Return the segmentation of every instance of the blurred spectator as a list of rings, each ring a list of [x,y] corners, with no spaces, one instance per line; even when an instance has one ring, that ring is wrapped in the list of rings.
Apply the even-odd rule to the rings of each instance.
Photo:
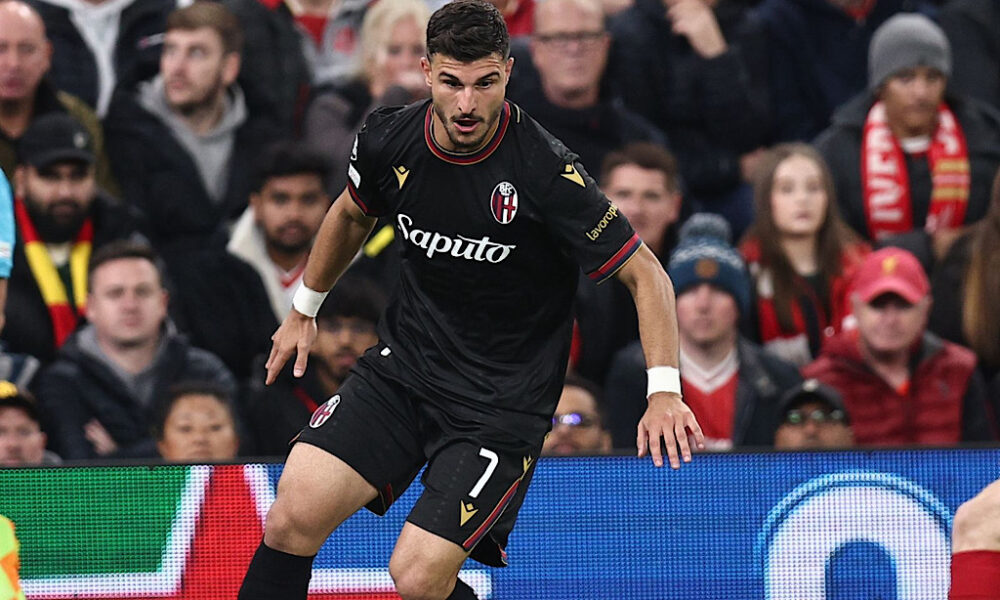
[[[532,33],[534,24],[535,0],[487,0],[499,10],[503,17],[508,30],[509,35],[513,37],[530,35]]]
[[[293,294],[301,280],[313,241],[331,203],[324,184],[328,177],[329,168],[325,157],[296,142],[278,142],[267,149],[256,169],[257,186],[250,198],[250,205],[236,224],[227,247],[228,251],[254,267],[264,284],[277,322],[283,320],[291,308]]]
[[[171,387],[160,409],[153,431],[159,455],[168,462],[207,462],[230,461],[236,458],[240,443],[235,411],[227,390],[216,384],[197,382],[182,382]]]
[[[754,333],[767,350],[799,366],[807,364],[817,355],[824,340],[839,332],[844,320],[850,313],[848,290],[853,272],[869,250],[839,218],[832,178],[824,160],[811,146],[796,143],[776,146],[766,157],[758,174],[755,190],[756,218],[740,248],[754,281],[755,310],[751,312]]]
[[[545,439],[542,450],[542,455],[605,454],[611,450],[611,437],[604,427],[604,420],[600,412],[600,389],[592,382],[571,374],[566,379],[552,421],[552,429]]]
[[[927,0],[764,0],[755,11],[767,32],[770,98],[775,134],[778,141],[809,141],[830,125],[830,117],[838,107],[866,88],[869,43],[875,30],[894,14],[919,10],[931,15],[935,9]]]
[[[118,189],[112,178],[109,164],[104,152],[103,131],[96,115],[81,99],[56,89],[45,77],[50,68],[53,49],[46,36],[44,24],[36,11],[21,0],[6,0],[0,3],[0,167],[7,174],[13,173],[17,163],[16,143],[35,119],[52,112],[70,114],[88,130],[93,140],[98,184],[113,194]]]
[[[636,142],[608,154],[602,166],[600,184],[603,191],[628,219],[642,240],[665,264],[676,242],[676,231],[682,204],[676,160],[665,148],[651,143]],[[576,314],[580,354],[574,367],[577,372],[593,381],[603,381],[612,358],[617,351],[638,338],[638,321],[633,299],[627,288],[616,279],[598,285],[588,278],[581,276],[577,292]]]
[[[993,184],[990,204],[985,217],[962,233],[947,250],[932,272],[930,279],[934,302],[929,319],[929,328],[945,339],[970,348],[976,353],[980,369],[988,381],[1000,372],[1000,312],[996,303],[1000,295],[1000,201],[1000,170]],[[993,394],[994,402],[1000,402],[1000,395]]]
[[[4,516],[0,515],[0,565],[4,566],[0,571],[0,598],[15,600],[25,600],[25,595],[19,580],[20,563],[19,554],[20,546],[14,530],[14,524]]]
[[[5,323],[5,309],[8,292],[8,282],[13,264],[13,253],[15,242],[15,226],[12,191],[8,180],[4,172],[0,169],[0,332],[3,328]]]
[[[922,228],[935,235],[982,218],[988,205],[990,183],[1000,161],[1000,114],[978,101],[961,99],[945,93],[952,64],[948,41],[939,27],[922,15],[906,14],[892,17],[876,31],[870,46],[868,89],[840,108],[834,116],[833,125],[818,138],[816,145],[830,165],[843,217],[864,238],[874,239]]]
[[[531,61],[538,74],[537,82],[523,79],[528,85],[515,85],[509,92],[509,96],[522,107],[546,129],[578,154],[585,167],[595,170],[599,168],[606,154],[630,142],[647,141],[665,145],[666,140],[662,132],[648,120],[632,111],[603,84],[611,39],[605,28],[605,20],[600,0],[546,0],[537,6],[534,17],[535,27],[529,46]]]
[[[954,516],[952,532],[951,584],[948,600],[989,600],[996,597],[1000,584],[1000,481],[996,481],[985,487],[979,494],[958,507]]]
[[[913,255],[899,248],[884,248],[868,255],[857,271],[851,298],[857,329],[847,330],[829,340],[817,360],[803,369],[804,375],[818,379],[835,388],[843,395],[857,442],[865,445],[944,444],[991,439],[993,435],[988,414],[985,382],[976,370],[975,355],[967,349],[941,339],[925,329],[932,300],[929,283],[923,269]]]
[[[795,366],[766,352],[758,346],[740,336],[738,326],[740,315],[750,309],[750,280],[742,259],[728,241],[729,227],[719,215],[695,214],[681,227],[680,242],[671,257],[668,269],[677,297],[681,381],[685,400],[697,416],[709,449],[725,449],[735,446],[771,446],[778,421],[778,402],[784,392],[802,381]],[[637,425],[646,407],[646,364],[639,341],[626,346],[615,358],[605,385],[606,407],[614,448],[625,448],[635,443]]]
[[[250,191],[251,163],[274,133],[268,123],[249,117],[242,89],[234,82],[240,69],[243,36],[237,19],[222,4],[202,1],[169,14],[158,77],[139,86],[137,93],[116,92],[105,122],[109,151],[126,200],[141,209],[149,219],[154,244],[163,250],[170,241],[191,247],[202,247],[216,236],[220,247],[224,244],[223,225],[244,210]]]
[[[245,38],[238,83],[244,92],[250,117],[270,120],[278,128],[280,137],[300,136],[302,120],[312,85],[311,71],[305,55],[304,33],[291,15],[288,2],[262,2],[258,0],[220,0],[239,19]]]
[[[56,361],[40,374],[36,389],[52,448],[66,459],[155,456],[156,450],[150,431],[158,405],[168,387],[179,381],[202,380],[220,384],[232,398],[235,392],[235,380],[219,359],[207,352],[190,346],[167,319],[167,296],[157,258],[147,246],[129,242],[114,242],[95,252],[90,264],[87,309],[89,324],[79,329],[61,349]]]
[[[312,74],[313,84],[319,86],[343,83],[356,70],[357,49],[362,20],[371,1],[367,0],[258,0],[266,7],[295,22],[303,37],[303,48]]]
[[[769,129],[764,34],[747,15],[747,6],[733,0],[636,0],[635,5],[611,20],[609,28],[615,43],[609,74],[615,90],[619,90],[628,106],[658,126],[667,136],[680,164],[688,200],[703,210],[724,214],[738,236],[752,220],[751,190],[746,184],[756,150],[768,141]]]
[[[385,306],[386,299],[376,286],[367,280],[344,276],[334,287],[317,314],[317,336],[309,354],[309,367],[301,378],[292,377],[290,364],[271,386],[263,386],[263,377],[256,377],[251,382],[251,390],[247,405],[248,422],[254,442],[254,453],[263,456],[284,456],[289,450],[289,442],[308,421],[311,414],[339,389],[341,383],[361,355],[378,342],[376,324]],[[263,373],[263,356],[258,373]]]
[[[358,69],[356,74],[318,93],[306,112],[303,136],[306,142],[329,158],[332,175],[327,185],[331,197],[339,196],[346,185],[348,161],[356,134],[369,113],[379,106],[408,104],[429,95],[429,89],[419,61],[425,54],[425,32],[430,13],[422,0],[394,0],[374,4],[365,16],[361,31]]]
[[[9,381],[0,381],[0,467],[29,466],[60,463],[61,459],[53,453],[45,450],[47,436],[41,430],[39,410],[36,401],[32,395]]]
[[[957,94],[978,99],[1000,110],[1000,39],[996,33],[1000,28],[1000,4],[994,1],[970,0],[952,0],[941,9],[938,22],[949,38],[953,55],[953,69],[949,85],[950,89]]]
[[[51,79],[57,88],[83,99],[101,118],[106,114],[113,92],[119,86],[126,88],[155,75],[162,44],[167,14],[176,7],[177,0],[30,0],[44,22],[53,49]]]
[[[846,448],[854,445],[852,432],[848,415],[841,396],[835,389],[821,383],[815,379],[808,379],[785,394],[780,403],[781,422],[775,432],[774,443],[776,449],[793,450],[805,450],[839,448]]]
[[[16,225],[18,233],[6,307],[7,325],[0,335],[10,351],[31,354],[47,364],[76,327],[85,310],[87,294],[87,263],[92,251],[114,240],[137,237],[139,217],[132,209],[118,202],[99,189],[96,182],[94,142],[88,130],[68,114],[54,113],[37,118],[19,142],[22,161],[14,175]]]

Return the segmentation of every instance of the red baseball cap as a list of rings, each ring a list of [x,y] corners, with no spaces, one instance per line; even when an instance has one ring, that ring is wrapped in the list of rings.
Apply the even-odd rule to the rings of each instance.
[[[900,248],[888,247],[871,253],[866,258],[856,273],[854,283],[854,290],[863,302],[868,303],[884,293],[895,293],[911,304],[916,304],[930,293],[930,285],[925,271],[913,254]]]

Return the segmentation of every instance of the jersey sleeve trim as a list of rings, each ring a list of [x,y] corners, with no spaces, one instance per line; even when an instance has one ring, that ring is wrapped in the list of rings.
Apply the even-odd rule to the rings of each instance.
[[[349,181],[347,184],[347,188],[350,196],[355,203],[363,212],[367,216],[378,216],[376,215],[371,215],[368,207],[361,198],[360,195],[354,186],[352,182]]]
[[[599,284],[602,283],[614,275],[638,250],[643,243],[637,234],[633,234],[631,238],[609,259],[604,264],[594,271],[587,274],[589,278]]]

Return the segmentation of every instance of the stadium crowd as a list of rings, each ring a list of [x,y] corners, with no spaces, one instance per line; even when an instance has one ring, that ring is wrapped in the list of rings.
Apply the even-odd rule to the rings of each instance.
[[[507,96],[572,149],[671,276],[676,291],[683,391],[714,450],[752,446],[791,449],[997,441],[1000,394],[1000,46],[1000,2],[976,0],[496,0],[512,32],[515,64]],[[395,285],[399,256],[392,222],[379,224],[317,317],[319,335],[303,379],[284,372],[273,386],[262,385],[271,334],[289,308],[323,215],[344,187],[355,134],[374,107],[425,100],[430,92],[420,67],[426,22],[439,0],[0,0],[0,166],[9,183],[0,181],[0,341],[0,467],[95,459],[152,458],[187,462],[284,455],[294,434],[338,387],[358,356],[377,341],[376,322]],[[559,455],[635,449],[636,424],[645,409],[645,369],[632,300],[616,280],[598,286],[580,277],[569,374],[544,451]]]

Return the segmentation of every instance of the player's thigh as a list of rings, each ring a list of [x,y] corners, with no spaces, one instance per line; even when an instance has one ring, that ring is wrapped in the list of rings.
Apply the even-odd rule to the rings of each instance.
[[[407,522],[404,526],[391,556],[389,568],[398,592],[405,598],[414,596],[425,597],[446,597],[450,592],[461,567],[468,554],[462,547],[447,539]]]
[[[377,496],[377,490],[346,462],[324,450],[306,443],[297,443],[291,450],[279,481],[276,500],[269,511],[265,528],[265,542],[269,547],[302,556],[314,554],[337,526]]]
[[[452,440],[432,454],[422,477],[424,490],[407,519],[409,523],[448,540],[480,562],[494,566],[503,566],[506,540],[530,477],[541,443],[530,445],[507,442],[503,443],[468,439]],[[499,522],[503,531],[496,529]]]

